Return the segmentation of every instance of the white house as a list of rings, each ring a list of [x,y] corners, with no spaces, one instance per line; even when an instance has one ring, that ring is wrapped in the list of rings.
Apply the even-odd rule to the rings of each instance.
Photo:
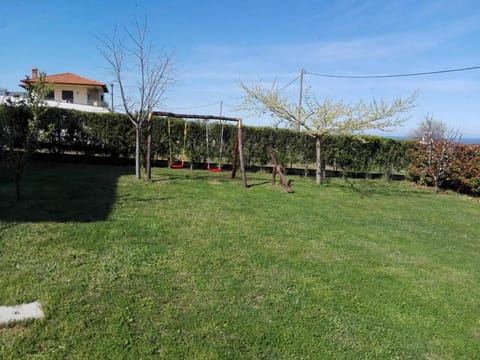
[[[104,94],[109,92],[106,84],[71,73],[62,73],[60,74],[48,75],[43,78],[44,82],[52,85],[52,91],[46,99],[49,106],[73,109],[85,111],[108,112],[108,110],[105,106],[104,98]],[[28,87],[29,83],[36,81],[39,77],[38,68],[33,68],[31,77],[27,77],[20,81],[20,86],[24,88]]]

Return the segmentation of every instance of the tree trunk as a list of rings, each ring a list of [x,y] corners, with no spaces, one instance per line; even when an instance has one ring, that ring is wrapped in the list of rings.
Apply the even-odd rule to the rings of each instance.
[[[141,179],[140,158],[140,151],[141,131],[141,127],[139,123],[137,123],[136,125],[135,123],[136,139],[135,162],[135,173],[136,179]]]
[[[389,161],[385,167],[384,174],[384,180],[389,181],[391,180],[391,178],[393,171],[393,166],[392,166]]]
[[[238,154],[239,156],[240,166],[242,174],[242,184],[244,188],[248,188],[246,173],[245,163],[243,151],[242,131],[242,127],[241,118],[238,122],[237,128],[238,146]],[[233,171],[232,173],[232,178],[233,176]]]
[[[322,182],[322,175],[321,156],[321,138],[320,134],[315,136],[316,144],[316,184],[321,186]]]
[[[308,149],[307,142],[309,140],[305,134],[303,136],[303,151],[304,169],[304,177],[308,177],[308,172],[309,174],[308,168],[309,163],[308,165],[307,147]]]
[[[152,127],[151,112],[147,120],[147,140],[146,161],[146,178],[147,180],[151,180],[151,151],[152,131]]]

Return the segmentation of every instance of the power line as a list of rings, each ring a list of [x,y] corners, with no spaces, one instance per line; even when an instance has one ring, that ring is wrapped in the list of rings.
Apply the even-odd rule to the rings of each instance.
[[[399,74],[383,75],[343,75],[325,74],[309,72],[305,71],[305,74],[322,77],[334,78],[357,79],[370,79],[385,78],[408,77],[428,75],[433,75],[447,73],[466,71],[476,70],[480,69],[480,66],[475,66],[471,67],[450,69],[435,71],[424,72],[410,73]]]
[[[299,75],[296,77],[291,81],[280,89],[278,91],[280,92],[284,90],[300,78],[301,75]]]

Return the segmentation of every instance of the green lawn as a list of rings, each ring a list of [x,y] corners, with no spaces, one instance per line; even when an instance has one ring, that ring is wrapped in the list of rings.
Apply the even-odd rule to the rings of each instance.
[[[288,194],[269,184],[269,175],[249,175],[250,189],[243,189],[239,180],[230,180],[228,174],[214,174],[204,171],[154,169],[153,182],[135,181],[130,168],[80,165],[41,165],[32,168],[25,176],[23,201],[14,203],[14,185],[0,179],[0,306],[40,300],[46,315],[45,319],[0,327],[0,359],[151,359],[480,359],[480,200],[449,194],[434,194],[407,183],[333,180],[318,189],[311,179],[293,178],[295,194]]]

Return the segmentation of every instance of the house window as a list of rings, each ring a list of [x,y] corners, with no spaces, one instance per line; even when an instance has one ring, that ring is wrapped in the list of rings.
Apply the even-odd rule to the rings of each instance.
[[[69,90],[62,90],[62,100],[69,103],[73,103],[74,97],[73,91]]]

